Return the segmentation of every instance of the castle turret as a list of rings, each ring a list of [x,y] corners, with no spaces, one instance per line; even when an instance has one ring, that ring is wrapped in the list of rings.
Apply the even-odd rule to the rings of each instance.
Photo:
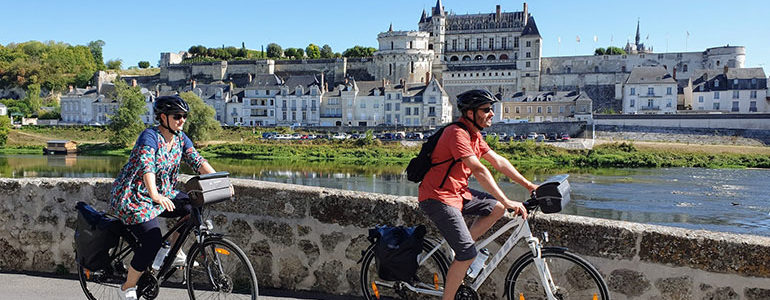
[[[436,6],[434,7],[432,12],[432,16],[445,16],[445,14],[443,6],[441,2],[441,0],[437,0]]]

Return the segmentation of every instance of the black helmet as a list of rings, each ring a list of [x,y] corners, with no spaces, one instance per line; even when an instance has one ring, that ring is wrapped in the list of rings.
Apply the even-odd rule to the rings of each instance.
[[[486,90],[478,89],[467,91],[462,93],[457,96],[457,106],[460,112],[463,112],[470,109],[475,109],[485,104],[498,102],[498,99],[490,92]]]
[[[171,115],[177,113],[185,113],[189,112],[189,106],[182,98],[177,95],[171,96],[165,96],[159,97],[155,99],[154,108],[154,113],[157,117],[161,114]]]

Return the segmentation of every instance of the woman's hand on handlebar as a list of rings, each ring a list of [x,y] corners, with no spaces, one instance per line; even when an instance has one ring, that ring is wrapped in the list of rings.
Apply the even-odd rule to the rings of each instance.
[[[523,205],[522,203],[508,200],[507,203],[503,203],[509,211],[513,211],[515,216],[516,215],[521,215],[523,219],[527,219],[528,215],[527,211]]]
[[[167,211],[173,211],[175,208],[174,203],[167,197],[160,195],[155,196],[157,197],[152,198],[153,202],[154,202],[160,205]]]

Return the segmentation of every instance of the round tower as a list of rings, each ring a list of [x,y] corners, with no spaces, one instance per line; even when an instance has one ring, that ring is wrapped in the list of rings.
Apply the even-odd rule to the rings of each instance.
[[[718,69],[726,66],[730,68],[744,68],[746,51],[744,46],[732,46],[726,45],[728,46],[709,48],[705,50],[705,57],[707,61],[707,69]]]
[[[393,31],[391,26],[390,30],[379,34],[378,37],[379,48],[374,54],[374,61],[377,68],[375,76],[376,80],[384,79],[394,83],[404,80],[408,83],[425,82],[426,78],[430,74],[434,55],[434,51],[429,49],[430,39],[430,34],[428,32],[414,31]]]

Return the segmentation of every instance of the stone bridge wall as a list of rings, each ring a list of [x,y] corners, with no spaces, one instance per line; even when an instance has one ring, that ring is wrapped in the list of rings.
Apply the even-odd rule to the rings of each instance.
[[[208,211],[217,231],[225,233],[249,255],[257,273],[260,286],[296,290],[320,291],[337,294],[358,295],[359,266],[357,262],[367,245],[366,230],[376,224],[429,224],[417,207],[415,198],[235,179],[236,196],[233,200],[215,205]],[[551,238],[549,245],[565,246],[585,257],[596,266],[608,282],[614,299],[770,299],[770,238],[689,230],[556,214],[538,216],[531,222],[536,232],[547,230]],[[75,202],[83,200],[103,209],[109,192],[111,179],[46,179],[0,179],[0,271],[74,271],[73,254],[73,238],[76,215]],[[511,263],[525,250],[518,246],[481,289],[482,299],[501,299],[505,274]],[[429,225],[429,234],[436,236],[435,228]],[[500,245],[496,244],[489,248],[494,252]]]

